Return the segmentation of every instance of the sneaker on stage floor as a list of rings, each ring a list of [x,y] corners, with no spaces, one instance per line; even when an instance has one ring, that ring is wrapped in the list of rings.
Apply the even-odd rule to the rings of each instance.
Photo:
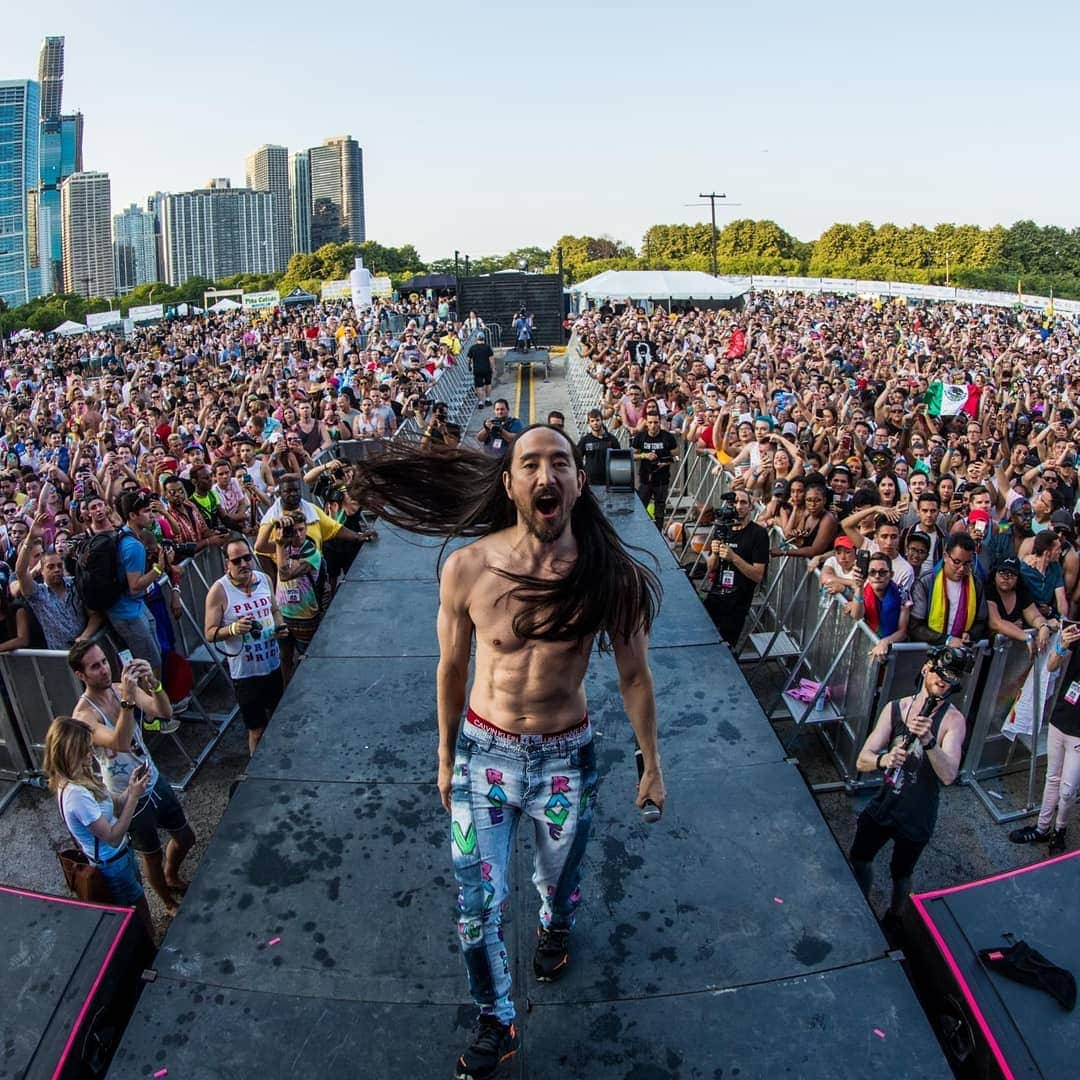
[[[148,733],[155,734],[173,734],[180,728],[180,721],[174,717],[168,718],[157,718],[147,719],[143,721],[143,730]]]
[[[514,1024],[505,1025],[492,1015],[483,1014],[479,1016],[473,1028],[469,1046],[459,1058],[455,1068],[455,1080],[488,1080],[496,1075],[501,1064],[513,1057],[517,1050],[517,1032]]]
[[[561,978],[566,972],[569,960],[568,949],[569,929],[546,929],[541,927],[538,931],[538,940],[533,960],[534,974],[539,982],[554,982]]]

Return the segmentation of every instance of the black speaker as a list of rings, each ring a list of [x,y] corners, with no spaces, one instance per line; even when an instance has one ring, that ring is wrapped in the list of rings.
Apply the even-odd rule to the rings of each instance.
[[[631,449],[620,449],[607,450],[607,463],[606,468],[608,489],[614,491],[634,491],[634,483],[633,456]]]

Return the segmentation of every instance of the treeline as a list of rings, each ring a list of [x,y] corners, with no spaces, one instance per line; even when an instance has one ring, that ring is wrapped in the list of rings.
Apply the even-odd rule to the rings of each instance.
[[[722,274],[756,274],[893,280],[1015,292],[1019,281],[1025,292],[1080,299],[1080,231],[1022,221],[1009,227],[942,224],[933,227],[834,223],[815,242],[801,242],[773,221],[742,219],[727,223],[716,235],[717,271]],[[500,255],[444,257],[425,264],[413,244],[389,247],[372,241],[356,244],[327,244],[313,253],[294,255],[283,275],[236,275],[214,283],[197,277],[176,288],[161,283],[141,286],[120,300],[87,299],[74,295],[47,296],[6,312],[0,301],[0,326],[6,334],[25,327],[48,331],[68,319],[84,323],[86,315],[119,305],[121,310],[152,303],[201,305],[204,291],[211,287],[260,291],[277,288],[283,293],[299,286],[317,295],[323,281],[347,278],[358,255],[375,275],[389,275],[395,286],[421,273],[484,274],[506,269],[555,272],[561,265],[569,284],[608,269],[711,269],[712,233],[709,224],[651,225],[638,248],[606,236],[564,236],[550,249],[530,245]]]

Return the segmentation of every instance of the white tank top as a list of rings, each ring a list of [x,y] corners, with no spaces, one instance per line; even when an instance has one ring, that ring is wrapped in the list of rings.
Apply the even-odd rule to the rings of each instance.
[[[272,592],[267,575],[260,571],[254,571],[255,584],[250,594],[232,583],[227,574],[218,580],[224,589],[226,601],[223,625],[227,625],[242,617],[250,618],[254,624],[254,632],[239,638],[221,638],[220,649],[229,659],[230,677],[235,680],[269,674],[280,667],[279,645],[273,635],[274,624],[272,602]]]
[[[93,751],[102,773],[103,782],[111,795],[123,797],[126,792],[131,773],[145,762],[149,769],[147,794],[152,790],[158,779],[159,771],[148,751],[142,735],[142,709],[136,709],[131,739],[131,753],[117,752],[95,745]],[[81,699],[93,708],[100,716],[104,724],[111,730],[116,726],[101,708],[84,693]],[[115,687],[111,690],[116,694]]]

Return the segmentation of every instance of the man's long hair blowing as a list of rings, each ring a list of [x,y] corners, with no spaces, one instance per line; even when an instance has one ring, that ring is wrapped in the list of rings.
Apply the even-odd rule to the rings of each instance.
[[[600,649],[609,650],[615,637],[626,640],[640,630],[648,632],[659,608],[662,592],[658,574],[644,566],[621,540],[605,516],[587,485],[572,509],[569,526],[577,542],[578,556],[566,576],[551,579],[495,570],[515,584],[508,594],[521,605],[512,628],[521,639],[570,642],[598,636]],[[394,440],[370,458],[355,465],[350,495],[362,506],[403,529],[427,535],[448,537],[481,537],[515,525],[518,511],[504,488],[503,475],[512,468],[514,444],[498,457],[467,448],[438,447],[426,450]],[[575,445],[561,432],[570,447],[576,468],[582,467]],[[541,424],[532,427],[555,430]]]

